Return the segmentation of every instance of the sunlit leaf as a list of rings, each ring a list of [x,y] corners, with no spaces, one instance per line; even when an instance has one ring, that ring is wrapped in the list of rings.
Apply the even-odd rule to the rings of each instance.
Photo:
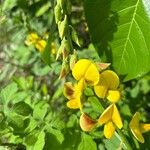
[[[117,73],[123,76],[125,81],[138,77],[150,71],[150,66],[149,68],[150,60],[150,41],[149,43],[150,35],[150,4],[148,0],[126,0],[122,1],[118,0],[97,0],[93,1],[89,0],[85,0],[85,12],[89,28],[92,38],[94,44],[100,56],[106,61],[106,60],[110,62]]]

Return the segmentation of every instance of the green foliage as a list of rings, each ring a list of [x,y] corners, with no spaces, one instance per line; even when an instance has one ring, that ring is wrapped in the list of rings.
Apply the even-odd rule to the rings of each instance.
[[[96,144],[93,140],[91,136],[87,135],[84,133],[82,135],[81,143],[79,145],[78,150],[85,150],[83,149],[92,150],[96,150],[97,148],[96,149]]]
[[[100,56],[104,60],[112,63],[114,69],[123,77],[125,81],[133,79],[143,75],[150,71],[149,65],[150,63],[150,45],[149,41],[150,37],[150,12],[148,8],[150,7],[150,3],[147,1],[137,0],[131,1],[127,0],[123,1],[116,0],[110,1],[112,0],[98,0],[94,1],[86,0],[84,2],[85,8],[85,12],[89,28],[92,38],[94,44]]]
[[[145,150],[150,149],[149,143],[150,143],[149,133],[144,134],[145,144],[138,143],[129,130],[129,123],[133,114],[138,110],[141,114],[141,121],[145,122],[149,122],[150,98],[150,76],[149,71],[150,56],[149,58],[150,45],[149,41],[150,37],[150,10],[149,12],[150,3],[146,0],[135,0],[131,1],[127,0],[122,1],[116,0],[97,0],[93,1],[87,0],[82,1],[78,0],[69,0],[64,13],[60,6],[57,18],[61,22],[65,13],[67,16],[67,33],[71,36],[63,39],[68,42],[69,37],[72,41],[71,47],[76,50],[79,59],[84,58],[90,59],[94,62],[102,62],[103,60],[112,63],[114,71],[115,69],[125,81],[132,80],[124,83],[121,99],[117,106],[121,115],[125,127],[119,133],[118,130],[111,139],[105,139],[103,133],[103,127],[99,126],[90,132],[83,132],[80,127],[80,119],[81,113],[76,110],[71,110],[66,107],[67,100],[63,95],[63,86],[65,81],[72,81],[72,77],[71,72],[65,80],[59,80],[62,59],[59,57],[57,61],[55,60],[56,54],[60,45],[60,41],[57,27],[55,23],[54,10],[56,1],[52,0],[2,0],[2,4],[0,7],[0,84],[0,150],[26,150],[93,150],[106,150],[127,149],[125,139],[130,142],[132,149],[138,149]],[[103,99],[96,97],[94,90],[89,85],[82,94],[83,101],[85,102],[83,111],[94,119],[98,118],[109,104]],[[39,52],[35,45],[26,46],[25,42],[26,38],[32,32],[37,33],[40,38],[46,40],[46,46],[42,52]],[[51,52],[55,46],[55,53]],[[86,21],[87,21],[89,32],[87,30]],[[60,0],[59,4],[66,1]],[[90,40],[90,35],[92,38],[92,43]],[[69,59],[72,54],[68,54]],[[147,73],[144,77],[142,75]],[[72,4],[72,10],[70,9]]]

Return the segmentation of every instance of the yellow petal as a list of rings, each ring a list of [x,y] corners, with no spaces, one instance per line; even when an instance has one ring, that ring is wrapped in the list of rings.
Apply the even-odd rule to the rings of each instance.
[[[64,85],[63,93],[66,98],[69,99],[74,99],[75,97],[75,89],[72,83],[70,82],[66,82]]]
[[[82,79],[80,79],[77,85],[78,90],[82,92],[86,85],[85,81],[82,77]]]
[[[150,131],[150,124],[140,123],[140,127],[139,127],[141,132],[144,133]]]
[[[140,113],[138,112],[136,112],[133,117],[129,125],[130,128],[132,133],[137,140],[142,143],[144,143],[144,137],[143,137],[139,127],[139,125]]]
[[[45,50],[46,45],[46,41],[44,40],[39,40],[35,43],[35,47],[41,52],[43,52],[44,48]]]
[[[107,84],[108,89],[112,90],[116,90],[119,85],[119,78],[116,73],[110,70],[107,70],[101,73],[101,80],[103,78]]]
[[[99,73],[97,68],[95,64],[90,61],[86,59],[82,59],[78,61],[74,66],[72,70],[72,74],[73,76],[76,80],[80,80],[80,79],[84,78],[85,82],[90,85],[94,85],[98,83],[99,79]]]
[[[101,115],[98,120],[98,123],[101,125],[108,122],[109,121],[111,121],[112,117],[113,108],[113,104],[109,106]]]
[[[130,126],[131,131],[134,136],[139,142],[144,143],[144,138],[142,134],[138,128],[134,127],[131,128]]]
[[[96,85],[99,81],[99,72],[95,64],[91,63],[86,72],[85,77],[84,77],[87,84],[90,85]]]
[[[115,104],[113,104],[113,108],[112,121],[120,130],[123,126],[123,124],[118,110]]]
[[[138,112],[136,112],[132,118],[132,121],[131,119],[129,126],[130,124],[131,129],[133,127],[139,128],[139,127],[140,113]]]
[[[113,136],[115,131],[115,127],[111,121],[108,122],[108,123],[104,125],[104,133],[105,137],[109,139]]]
[[[119,101],[120,99],[120,92],[117,90],[109,90],[108,92],[107,99],[112,102],[115,103]]]
[[[108,88],[107,84],[104,78],[103,77],[102,78],[100,74],[99,77],[99,83],[96,85],[94,87],[95,94],[100,98],[105,98]]]
[[[86,72],[88,68],[92,62],[86,59],[80,59],[74,66],[72,70],[72,73],[73,77],[77,80],[79,80],[84,77]]]
[[[76,109],[81,108],[81,103],[80,105],[79,100],[75,99],[71,100],[70,99],[67,103],[67,107],[72,109]]]

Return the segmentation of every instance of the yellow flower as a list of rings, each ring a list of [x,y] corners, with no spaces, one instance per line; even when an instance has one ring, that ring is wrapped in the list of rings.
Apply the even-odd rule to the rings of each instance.
[[[120,93],[117,89],[119,85],[119,78],[116,73],[110,70],[105,70],[107,71],[103,71],[100,75],[99,79],[99,83],[98,84],[94,86],[94,90],[97,96],[101,98],[105,98],[105,97],[110,101],[114,103],[118,101],[120,98]]]
[[[46,41],[41,39],[39,40],[35,43],[35,45],[36,49],[40,51],[41,52],[43,52],[46,46]]]
[[[25,43],[28,47],[29,46],[36,43],[39,39],[39,36],[35,33],[33,32],[28,35],[26,41],[25,39]]]
[[[38,51],[39,50],[41,52],[43,52],[44,48],[45,50],[46,45],[46,41],[40,38],[36,33],[33,32],[28,35],[26,41],[25,39],[25,43],[27,46],[34,45]]]
[[[122,121],[119,113],[117,108],[115,104],[111,104],[102,114],[99,118],[98,121],[98,122],[100,125],[105,124],[104,127],[104,133],[105,137],[109,139],[114,135],[115,129],[117,126],[120,130],[123,126]]]
[[[150,124],[139,123],[140,117],[140,113],[138,112],[136,112],[133,117],[129,125],[130,128],[132,133],[137,140],[142,143],[144,143],[144,138],[142,134],[142,133],[150,131]]]
[[[67,102],[67,107],[71,108],[72,109],[76,109],[80,108],[80,110],[82,110],[82,106],[81,99],[82,92],[84,88],[84,80],[80,80],[78,83],[73,86],[71,82],[69,82],[65,83],[64,88],[64,96],[68,99],[70,100]]]
[[[76,80],[80,80],[82,79],[84,80],[86,84],[91,85],[96,85],[98,83],[99,79],[99,73],[97,68],[96,65],[89,60],[87,59],[80,59],[74,66],[72,70],[72,74],[73,76]]]

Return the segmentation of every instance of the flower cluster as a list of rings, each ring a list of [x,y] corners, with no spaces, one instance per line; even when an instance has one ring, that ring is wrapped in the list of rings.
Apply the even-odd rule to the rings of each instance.
[[[37,33],[31,32],[33,33],[30,33],[27,37],[25,41],[25,43],[27,46],[34,45],[35,47],[39,52],[43,52],[47,44],[46,40],[48,37],[48,36],[46,33],[42,39]],[[56,53],[56,46],[54,42],[52,42],[51,45],[51,53],[54,54]]]
[[[110,65],[106,63],[96,64],[91,61],[87,59],[81,59],[73,66],[72,73],[73,77],[78,81],[74,84],[70,82],[66,82],[64,85],[64,96],[69,100],[67,103],[67,107],[68,107],[72,109],[80,109],[81,113],[80,120],[80,125],[83,131],[90,131],[94,128],[98,126],[104,125],[104,136],[109,139],[114,135],[116,128],[121,129],[123,126],[122,120],[119,112],[117,108],[116,103],[120,100],[121,96],[121,93],[119,89],[119,85],[120,83],[118,75],[114,72],[106,68]],[[83,112],[83,105],[82,96],[83,90],[88,86],[94,87],[93,88],[97,96],[105,101],[107,99],[110,103],[108,104],[110,104],[104,111],[97,120],[93,120],[93,119]],[[136,138],[136,139],[142,143],[144,142],[144,137],[143,139],[142,133],[147,131],[150,130],[150,124],[139,124],[139,113],[136,113],[130,123],[130,127],[133,134]]]

